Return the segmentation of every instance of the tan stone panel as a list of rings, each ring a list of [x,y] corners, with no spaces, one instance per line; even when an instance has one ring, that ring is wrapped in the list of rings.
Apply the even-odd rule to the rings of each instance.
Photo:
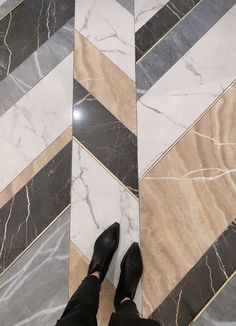
[[[74,75],[77,80],[84,87],[116,117],[119,120],[128,128],[133,132],[136,133],[136,93],[134,81],[130,78],[116,66],[102,53],[85,38],[79,33],[75,32],[74,72]]]
[[[2,191],[0,193],[0,208],[4,206],[18,191],[38,173],[47,163],[67,145],[72,139],[72,129],[73,128],[69,127],[53,142],[30,164]]]
[[[143,292],[144,314],[149,315],[164,299],[177,284],[196,263],[216,239],[233,220],[236,215],[236,93],[236,86],[232,86],[217,102],[172,149],[140,182],[141,220],[141,227],[142,247],[145,270],[143,281]]]
[[[75,292],[77,288],[85,277],[86,277],[89,263],[83,255],[75,245],[71,241],[70,246],[70,276],[69,289],[70,297]],[[100,304],[98,313],[97,317],[98,321],[98,326],[107,326],[112,312],[114,311],[113,304],[113,300],[115,292],[115,288],[113,286],[109,281],[105,280],[102,285],[100,297]]]

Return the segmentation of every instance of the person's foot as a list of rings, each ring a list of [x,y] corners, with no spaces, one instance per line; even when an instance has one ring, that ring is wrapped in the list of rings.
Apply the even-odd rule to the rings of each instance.
[[[104,279],[106,275],[109,268],[110,263],[114,254],[118,247],[119,241],[120,227],[119,223],[114,223],[101,234],[97,239],[94,246],[94,250],[92,258],[89,267],[88,271],[88,275],[90,275],[94,273],[95,272],[99,272],[99,277],[101,284]]]
[[[133,301],[137,288],[137,287],[143,272],[143,265],[142,261],[141,252],[138,243],[133,243],[125,255],[121,263],[121,272],[119,282],[116,291],[114,300],[114,304],[116,311],[124,298],[129,298]]]

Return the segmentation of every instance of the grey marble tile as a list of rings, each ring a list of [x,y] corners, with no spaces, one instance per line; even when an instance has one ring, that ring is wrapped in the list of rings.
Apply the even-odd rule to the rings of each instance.
[[[0,44],[1,48],[0,55],[0,81],[8,75],[22,63],[36,50],[52,36],[57,31],[74,16],[74,1],[72,0],[63,1],[41,0],[24,0],[14,9],[10,13],[0,20]]]
[[[73,119],[73,135],[110,171],[132,192],[138,197],[138,182],[137,159],[137,137],[107,110],[103,105],[75,80],[74,81],[74,96]]]
[[[236,309],[235,311],[236,303],[236,276],[234,276],[224,287],[212,302],[206,309],[203,313],[193,324],[193,326],[236,326]]]
[[[6,0],[1,2],[0,3],[0,19],[6,15],[14,8],[24,0]]]
[[[235,253],[236,243],[236,219],[231,224],[213,244],[197,263],[172,291],[152,314],[151,318],[160,322],[164,326],[174,326],[177,320],[178,325],[185,326],[191,325],[194,319],[225,283],[233,274],[236,269],[236,257]],[[231,308],[236,305],[236,296],[231,304],[232,297],[226,301],[226,295],[224,300],[219,297],[219,300],[212,303],[212,309],[209,305],[209,311],[200,319],[201,323],[192,324],[195,326],[216,326],[217,317],[214,316],[221,311],[218,303],[219,301],[221,306],[225,300]],[[219,326],[232,326],[236,324],[226,324],[229,320],[230,316],[222,313],[223,323],[219,324]],[[205,319],[207,314],[209,314],[208,319],[215,320],[214,323],[206,324]],[[235,313],[231,312],[232,319],[236,317]],[[225,314],[227,309],[225,308]]]
[[[0,81],[0,95],[1,101],[0,112],[0,116],[6,112],[10,108],[34,86],[62,61],[73,49],[73,42],[74,20],[73,18],[60,29],[46,42],[31,55],[9,75],[4,79]]]
[[[230,9],[236,4],[235,0],[220,1],[216,0],[204,0],[182,21],[160,42],[148,53],[142,59],[136,66],[137,99],[146,93],[146,91],[150,88],[197,42],[204,34],[208,32],[213,25]]]
[[[57,154],[23,187],[0,209],[0,273],[4,272],[10,264],[20,256],[24,250],[32,244],[37,238],[56,218],[60,212],[68,206],[70,202],[71,172],[71,143],[69,143]],[[8,155],[5,149],[4,150],[5,155]]]
[[[51,326],[55,325],[56,321],[60,316],[68,299],[68,270],[69,248],[69,227],[70,209],[67,210],[35,243],[6,273],[1,276],[0,285],[0,314],[1,326]]]
[[[136,61],[140,60],[158,41],[162,38],[182,19],[201,1],[199,0],[194,0],[190,1],[182,0],[171,0],[168,2],[149,20],[135,33],[135,41],[136,57]]]
[[[119,3],[133,15],[134,15],[134,0],[115,0]]]

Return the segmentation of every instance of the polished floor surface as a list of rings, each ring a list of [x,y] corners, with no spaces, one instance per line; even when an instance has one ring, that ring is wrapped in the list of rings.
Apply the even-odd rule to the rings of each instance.
[[[112,302],[119,275],[119,267],[122,257],[133,241],[140,242],[144,263],[144,275],[135,299],[140,313],[145,317],[157,320],[164,326],[236,326],[235,306],[236,236],[236,68],[236,0],[108,0],[0,0],[0,274],[0,314],[1,326],[53,326],[71,295],[85,275],[92,254],[94,241],[105,228],[117,220],[121,226],[120,244],[103,286],[98,321],[99,326],[106,326],[113,307]]]

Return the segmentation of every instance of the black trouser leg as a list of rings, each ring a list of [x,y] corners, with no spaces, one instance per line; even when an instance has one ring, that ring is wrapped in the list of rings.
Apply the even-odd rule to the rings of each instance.
[[[66,307],[60,319],[55,326],[97,326],[96,314],[97,314],[99,303],[100,284],[99,279],[95,276],[86,277],[71,298]]]
[[[136,305],[133,301],[129,300],[122,302],[117,311],[117,312],[112,314],[109,324],[109,326],[160,326],[158,322],[148,319],[142,319],[139,315]]]
[[[120,304],[119,308],[118,308],[117,312],[112,314],[109,324],[109,326],[120,326],[120,325],[124,326],[126,325],[125,322],[130,321],[137,321],[137,319],[141,319],[140,318],[136,305],[133,301],[129,300],[127,300]]]

